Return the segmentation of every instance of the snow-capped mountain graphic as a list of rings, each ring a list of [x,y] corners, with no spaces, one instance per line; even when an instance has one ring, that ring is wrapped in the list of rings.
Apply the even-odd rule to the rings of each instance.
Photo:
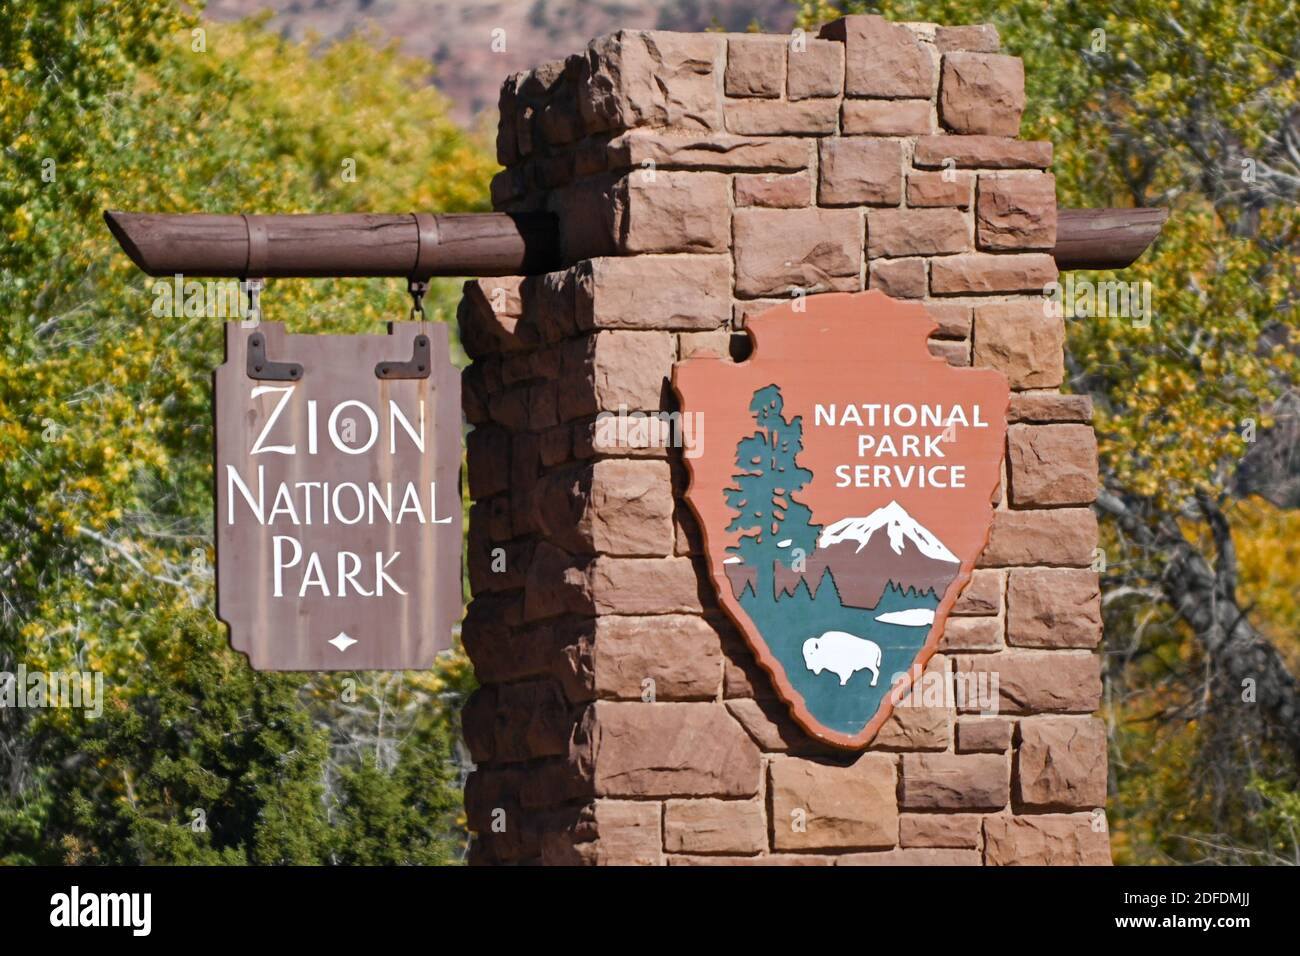
[[[907,543],[911,543],[925,556],[936,560],[960,564],[960,560],[931,532],[917,521],[895,500],[862,518],[843,518],[826,527],[818,537],[818,546],[823,548],[846,541],[858,541],[857,552],[865,549],[877,531],[884,529],[891,548],[895,554],[903,554]]]
[[[900,591],[914,590],[918,595],[931,591],[940,598],[960,570],[960,561],[942,541],[910,515],[896,500],[863,517],[842,518],[825,527],[818,536],[816,549],[806,559],[804,571],[798,572],[777,562],[774,583],[777,594],[792,594],[802,580],[813,594],[829,579],[845,606],[874,609],[891,582]],[[727,571],[734,587],[738,582],[739,568]]]

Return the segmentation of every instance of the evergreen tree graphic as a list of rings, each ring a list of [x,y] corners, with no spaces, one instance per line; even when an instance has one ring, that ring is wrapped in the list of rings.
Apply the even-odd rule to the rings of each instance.
[[[797,457],[803,449],[801,415],[787,421],[783,415],[783,400],[779,386],[772,384],[756,391],[749,406],[758,430],[737,442],[735,485],[724,490],[726,501],[736,514],[726,530],[743,532],[738,543],[726,549],[757,571],[756,594],[762,600],[774,600],[774,562],[779,561],[790,568],[798,558],[812,555],[821,527],[813,524],[811,510],[793,498],[813,477],[812,472],[797,465]]]

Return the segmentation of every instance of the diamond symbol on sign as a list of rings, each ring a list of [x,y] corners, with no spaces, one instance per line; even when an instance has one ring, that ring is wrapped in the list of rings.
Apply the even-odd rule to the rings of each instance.
[[[344,652],[352,645],[358,643],[355,639],[349,637],[346,633],[341,631],[339,634],[328,642],[337,647],[340,652]]]

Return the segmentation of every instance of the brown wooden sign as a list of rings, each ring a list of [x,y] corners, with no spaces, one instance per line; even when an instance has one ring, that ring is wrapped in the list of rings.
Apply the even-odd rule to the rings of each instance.
[[[721,603],[743,633],[798,722],[812,735],[839,747],[856,748],[867,745],[935,653],[947,617],[988,538],[1002,463],[1009,389],[1003,374],[991,369],[954,368],[929,353],[926,342],[936,324],[920,303],[903,303],[873,292],[817,295],[773,308],[749,321],[754,351],[742,364],[707,356],[677,364],[673,377],[685,413],[697,413],[707,439],[703,456],[685,456],[691,479],[687,497],[703,529],[707,560]]]
[[[461,616],[461,509],[459,480],[461,425],[459,377],[450,360],[446,326],[427,322],[394,322],[388,335],[290,335],[279,322],[248,326],[226,323],[226,360],[215,373],[217,614],[230,627],[232,644],[259,670],[423,669],[431,666],[436,653],[451,646],[451,627]]]

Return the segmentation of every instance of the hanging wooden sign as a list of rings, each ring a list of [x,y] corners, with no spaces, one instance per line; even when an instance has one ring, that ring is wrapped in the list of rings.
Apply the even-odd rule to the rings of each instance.
[[[773,308],[749,321],[754,352],[741,364],[706,355],[677,364],[673,379],[685,413],[701,414],[708,452],[685,460],[691,476],[687,496],[703,530],[709,568],[721,603],[734,620],[801,726],[815,737],[844,748],[867,745],[936,650],[947,616],[988,539],[1003,455],[1009,388],[1003,374],[991,369],[954,368],[930,354],[926,342],[936,324],[922,306],[873,292],[817,295]]]
[[[289,335],[280,323],[226,323],[226,360],[215,373],[217,614],[230,628],[232,644],[259,670],[424,669],[432,665],[436,653],[451,646],[451,628],[461,615],[461,509],[459,481],[461,425],[459,376],[450,362],[446,327],[438,323],[394,322],[388,335]]]

